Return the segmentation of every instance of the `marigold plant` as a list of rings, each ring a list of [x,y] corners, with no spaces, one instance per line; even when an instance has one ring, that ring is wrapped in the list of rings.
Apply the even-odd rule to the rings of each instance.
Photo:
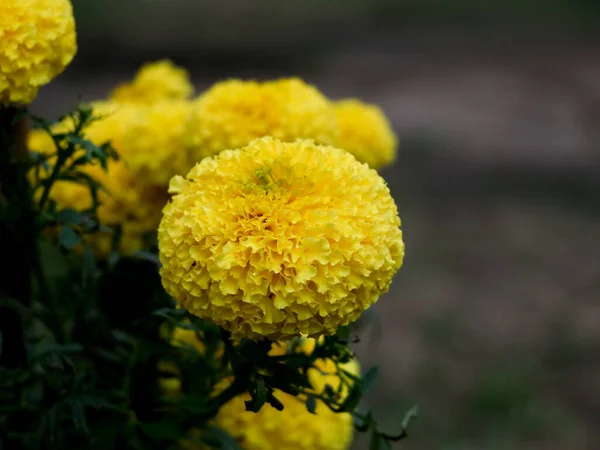
[[[122,235],[120,247],[123,252],[130,253],[145,248],[145,235],[154,233],[160,220],[162,207],[168,200],[167,188],[169,179],[177,173],[187,170],[192,164],[181,143],[182,123],[188,110],[188,103],[183,101],[165,101],[150,105],[124,104],[103,101],[92,103],[93,114],[97,117],[86,130],[86,138],[98,145],[110,142],[120,156],[119,160],[109,162],[106,172],[101,166],[88,164],[81,171],[104,187],[98,191],[98,218],[101,225],[120,226]],[[78,211],[90,210],[93,200],[90,191],[67,177],[56,182],[50,193],[50,199],[61,209],[69,208]],[[48,164],[56,163],[56,144],[46,130],[34,130],[29,137],[29,148],[50,157]],[[86,241],[95,249],[98,255],[107,255],[112,247],[114,237],[111,233],[99,232],[86,237]],[[72,121],[68,118],[51,129],[55,133],[69,131],[73,125]],[[73,160],[83,155],[86,149],[81,149],[72,156]]]

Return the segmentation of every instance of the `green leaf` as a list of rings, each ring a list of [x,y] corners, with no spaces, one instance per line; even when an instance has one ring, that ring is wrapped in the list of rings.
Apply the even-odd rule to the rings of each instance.
[[[368,392],[379,375],[380,371],[379,366],[376,365],[369,368],[361,378],[361,389],[363,395]]]
[[[62,226],[60,230],[59,237],[59,242],[62,247],[67,250],[71,250],[82,242],[81,236],[76,233],[71,227],[67,226]]]
[[[361,399],[361,391],[359,387],[355,385],[351,389],[346,398],[340,406],[340,410],[343,412],[351,412],[355,410],[359,403]]]
[[[221,450],[242,450],[240,446],[236,440],[228,433],[220,428],[214,427],[209,427],[208,429],[209,431],[221,445]]]
[[[262,377],[257,377],[255,388],[251,394],[251,400],[245,402],[246,408],[247,411],[258,412],[262,407],[267,400],[267,392],[264,380]]]
[[[87,425],[87,421],[84,406],[80,399],[76,397],[70,397],[67,401],[71,409],[72,414],[73,418],[73,422],[76,428],[76,429],[84,431],[86,433],[88,432]]]
[[[402,427],[403,429],[407,429],[411,421],[417,418],[419,414],[419,409],[418,405],[413,405],[407,412],[404,417],[402,423]]]
[[[308,411],[312,414],[316,414],[316,399],[314,395],[308,395],[306,401],[306,406]]]
[[[104,396],[93,394],[84,394],[78,397],[80,401],[83,405],[88,406],[95,409],[112,409],[117,406],[112,403]]]
[[[151,423],[147,423],[141,424],[141,428],[144,433],[145,434],[152,439],[162,440],[165,439],[169,439],[176,440],[182,436],[182,432],[180,428],[177,424],[170,422],[155,422]]]
[[[55,218],[58,223],[65,224],[79,225],[82,220],[82,213],[78,211],[71,209],[64,209],[59,211],[58,211]]]
[[[269,391],[267,395],[267,402],[274,408],[278,411],[283,411],[284,407],[283,403],[275,397],[272,391]]]
[[[93,253],[90,247],[86,245],[83,257],[82,264],[81,272],[82,278],[82,285],[84,289],[91,285],[94,279],[96,272],[96,261]]]
[[[369,450],[382,450],[382,439],[377,430],[373,429],[371,433],[369,448]]]

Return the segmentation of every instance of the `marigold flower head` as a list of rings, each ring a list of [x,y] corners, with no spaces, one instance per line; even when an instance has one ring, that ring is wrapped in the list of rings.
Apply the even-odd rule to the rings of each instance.
[[[63,71],[75,55],[77,48],[75,26],[70,0],[1,0],[0,5],[0,105],[19,104],[28,104],[32,102],[40,87],[48,83]]]
[[[336,146],[350,152],[361,162],[367,163],[372,168],[379,169],[393,163],[396,157],[397,139],[389,122],[383,112],[378,106],[364,103],[355,99],[345,99],[334,104],[340,131]]]
[[[246,81],[234,79],[217,83],[197,99],[194,103],[185,135],[187,143],[196,152],[197,160],[216,154],[223,150],[243,147],[254,139],[269,136],[285,141],[293,141],[299,138],[315,140],[317,143],[334,144],[338,132],[335,112],[329,101],[314,87],[295,77],[266,82]]]
[[[188,73],[185,69],[177,66],[168,60],[160,60],[160,61],[149,63],[141,67],[133,80],[122,84],[116,87],[111,94],[110,100],[121,103],[135,103],[151,105],[159,101],[168,100],[183,100],[187,99],[192,95],[194,90]]]
[[[184,308],[193,314],[211,320],[232,332],[234,337],[285,339],[300,335],[315,336],[334,333],[339,326],[354,321],[389,288],[393,276],[402,264],[404,249],[397,208],[383,179],[373,170],[358,161],[346,151],[305,141],[286,143],[266,136],[239,150],[229,150],[200,162],[188,173],[187,178],[176,176],[171,181],[172,200],[164,209],[158,232],[162,282],[167,292]]]
[[[212,424],[228,432],[244,450],[347,450],[352,443],[353,429],[353,421],[351,413],[335,413],[320,400],[316,400],[315,415],[308,411],[306,405],[306,398],[303,394],[296,397],[275,389],[274,395],[285,407],[281,412],[266,403],[257,413],[246,411],[245,402],[251,398],[248,394],[240,395],[222,406]],[[315,362],[315,368],[309,369],[308,374],[314,393],[322,394],[327,384],[334,390],[338,389],[340,382],[335,362],[328,359],[320,359]],[[169,395],[177,395],[180,391],[180,385],[175,378],[161,379],[161,386]],[[359,375],[359,366],[356,359],[340,366],[346,371],[354,375]],[[301,342],[300,351],[310,354],[316,343],[315,339],[306,339]],[[269,354],[281,355],[286,353],[286,344],[275,342]],[[190,450],[204,449],[201,445],[188,440],[182,442],[181,447]],[[185,338],[185,345],[198,345],[190,342]],[[346,394],[342,391],[341,401]]]
[[[167,187],[170,179],[176,174],[186,173],[192,167],[195,162],[184,147],[182,137],[185,120],[189,112],[190,102],[183,100],[170,100],[138,108],[135,119],[129,123],[123,133],[122,141],[118,148],[122,157],[127,161],[128,166],[135,176],[140,184]]]

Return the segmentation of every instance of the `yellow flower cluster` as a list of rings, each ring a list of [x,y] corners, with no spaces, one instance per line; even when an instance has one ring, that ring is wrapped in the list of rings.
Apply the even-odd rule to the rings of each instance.
[[[86,129],[86,138],[98,145],[110,142],[120,156],[120,160],[109,162],[108,173],[96,165],[83,166],[82,171],[97,180],[106,189],[99,192],[100,205],[97,213],[101,223],[108,226],[122,225],[123,234],[121,252],[130,253],[144,248],[144,235],[155,232],[160,220],[162,208],[168,199],[167,189],[170,178],[179,173],[184,173],[194,164],[182,144],[182,135],[185,118],[188,114],[190,103],[184,99],[174,98],[176,89],[164,89],[157,91],[165,97],[156,97],[157,92],[152,92],[157,83],[141,83],[137,86],[134,80],[136,97],[127,102],[123,94],[119,100],[99,101],[92,104],[94,115],[100,117]],[[68,181],[58,181],[53,188],[50,196],[57,204],[58,209],[69,208],[77,210],[86,210],[92,206],[92,199],[87,187]],[[30,134],[29,149],[50,155],[56,151],[53,142],[45,131],[37,130]],[[108,233],[95,233],[85,237],[100,257],[110,250],[111,237]],[[140,74],[156,72],[163,73],[168,69],[173,71],[171,78],[180,77],[182,69],[176,69],[162,62],[143,67],[135,80],[149,78]],[[54,127],[54,132],[65,132],[72,128],[72,123],[68,120]],[[141,102],[141,98],[148,99],[147,103]],[[151,97],[155,102],[148,102]]]
[[[217,83],[195,100],[184,132],[186,144],[199,160],[227,149],[236,149],[247,145],[254,139],[269,136],[289,143],[297,139],[311,139],[318,143],[332,145],[350,152],[361,162],[369,164],[372,168],[379,169],[393,162],[395,158],[397,139],[386,117],[378,106],[366,104],[354,99],[331,102],[315,88],[296,78],[285,78],[267,82],[245,81],[234,79]]]
[[[350,413],[336,413],[331,410],[320,400],[316,401],[315,415],[307,410],[304,396],[295,397],[277,390],[273,393],[284,406],[283,411],[279,411],[268,404],[264,405],[258,413],[246,411],[245,402],[251,397],[247,394],[236,397],[223,406],[215,418],[213,424],[226,431],[237,440],[241,448],[245,450],[345,450],[351,446],[353,432],[353,420]],[[336,391],[340,383],[335,362],[327,359],[318,359],[315,368],[309,369],[308,374],[314,392],[320,395],[328,384]],[[202,352],[204,348],[193,331],[176,329],[172,339],[173,345],[192,345]],[[176,395],[180,393],[181,386],[177,378],[161,379],[161,388],[170,395]],[[316,345],[315,339],[304,339],[300,345],[300,351],[310,354]],[[354,375],[359,375],[359,365],[355,359],[340,367]],[[286,353],[286,344],[277,342],[272,344],[270,355],[282,355]],[[191,441],[183,441],[181,447],[190,450],[201,450],[202,446]]]
[[[293,141],[300,138],[314,140],[319,143],[332,144],[336,141],[338,131],[335,113],[327,99],[315,88],[296,78],[264,82],[232,80],[217,83],[195,101],[187,126],[186,139],[189,146],[195,151],[198,160],[204,157],[211,156],[227,149],[235,149],[245,146],[254,139],[269,136],[285,141]]]
[[[334,104],[340,132],[337,142],[337,146],[352,153],[360,162],[366,163],[374,169],[380,169],[394,162],[396,155],[397,139],[388,120],[380,108],[374,105],[367,104],[355,99],[345,99]]]
[[[117,86],[110,95],[110,100],[121,103],[136,103],[149,105],[166,100],[188,100],[193,93],[193,89],[188,72],[184,69],[176,66],[169,60],[162,60],[156,62],[147,64],[140,69],[132,81]]]
[[[158,232],[163,286],[179,305],[197,316],[214,321],[237,337],[285,339],[300,335],[315,336],[334,333],[338,327],[354,321],[388,289],[393,276],[402,264],[404,248],[396,206],[384,181],[375,171],[360,163],[346,151],[305,141],[286,143],[269,137],[254,141],[240,151],[226,151],[198,163],[185,178],[178,176],[171,179],[170,190],[174,198],[165,208]]]
[[[39,87],[48,83],[65,69],[74,56],[77,48],[75,27],[70,0],[1,0],[0,5],[0,105],[23,104],[30,104],[37,94]]]

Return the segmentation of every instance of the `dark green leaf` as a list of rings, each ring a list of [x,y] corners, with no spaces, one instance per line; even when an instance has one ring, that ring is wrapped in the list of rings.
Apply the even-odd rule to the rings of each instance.
[[[80,399],[76,397],[70,397],[67,401],[71,409],[72,417],[74,425],[76,429],[81,430],[87,433],[87,424],[85,411],[84,406]]]
[[[88,406],[95,409],[111,409],[115,407],[115,405],[109,401],[107,397],[99,394],[98,395],[90,394],[84,394],[78,397],[80,401],[83,405]]]
[[[312,414],[316,414],[316,400],[315,396],[312,395],[308,395],[306,401],[306,406],[308,411]]]
[[[359,403],[361,399],[361,389],[357,386],[353,386],[349,393],[343,402],[340,406],[340,410],[346,412],[351,412],[355,410]]]
[[[382,450],[382,439],[377,430],[373,429],[371,433],[370,441],[369,450]]]
[[[59,211],[58,211],[55,217],[56,221],[62,224],[67,224],[78,225],[81,223],[83,214],[82,213],[72,209],[64,209]]]
[[[81,236],[76,233],[71,227],[67,226],[62,226],[60,230],[59,237],[59,242],[62,247],[68,250],[71,250],[82,242]]]
[[[208,430],[216,439],[221,445],[220,448],[223,450],[242,450],[240,446],[236,440],[228,433],[220,428],[214,427],[209,427]]]
[[[55,354],[63,354],[78,353],[82,351],[83,347],[79,344],[48,344],[39,349],[35,357],[36,358],[43,356]]]
[[[23,109],[19,109],[17,113],[13,116],[12,121],[12,125],[14,125],[21,121],[23,119],[28,116],[28,110],[25,108],[21,108]]]
[[[255,387],[251,393],[251,400],[245,402],[246,408],[247,411],[258,412],[262,407],[267,400],[267,392],[264,380],[262,377],[258,377],[256,381]]]
[[[284,407],[283,403],[275,397],[272,391],[269,391],[267,395],[267,402],[274,408],[279,411],[283,411]]]
[[[402,422],[402,427],[403,429],[407,429],[411,421],[417,418],[419,413],[419,409],[418,405],[413,405],[410,409],[405,415]]]
[[[82,276],[82,285],[84,289],[90,286],[93,282],[95,276],[96,270],[96,261],[93,253],[90,247],[86,245],[83,257],[82,264],[81,272]]]
[[[151,423],[146,423],[141,425],[142,431],[149,437],[153,439],[172,439],[174,440],[180,438],[182,435],[182,431],[178,425],[174,423],[170,422],[155,422]]]

